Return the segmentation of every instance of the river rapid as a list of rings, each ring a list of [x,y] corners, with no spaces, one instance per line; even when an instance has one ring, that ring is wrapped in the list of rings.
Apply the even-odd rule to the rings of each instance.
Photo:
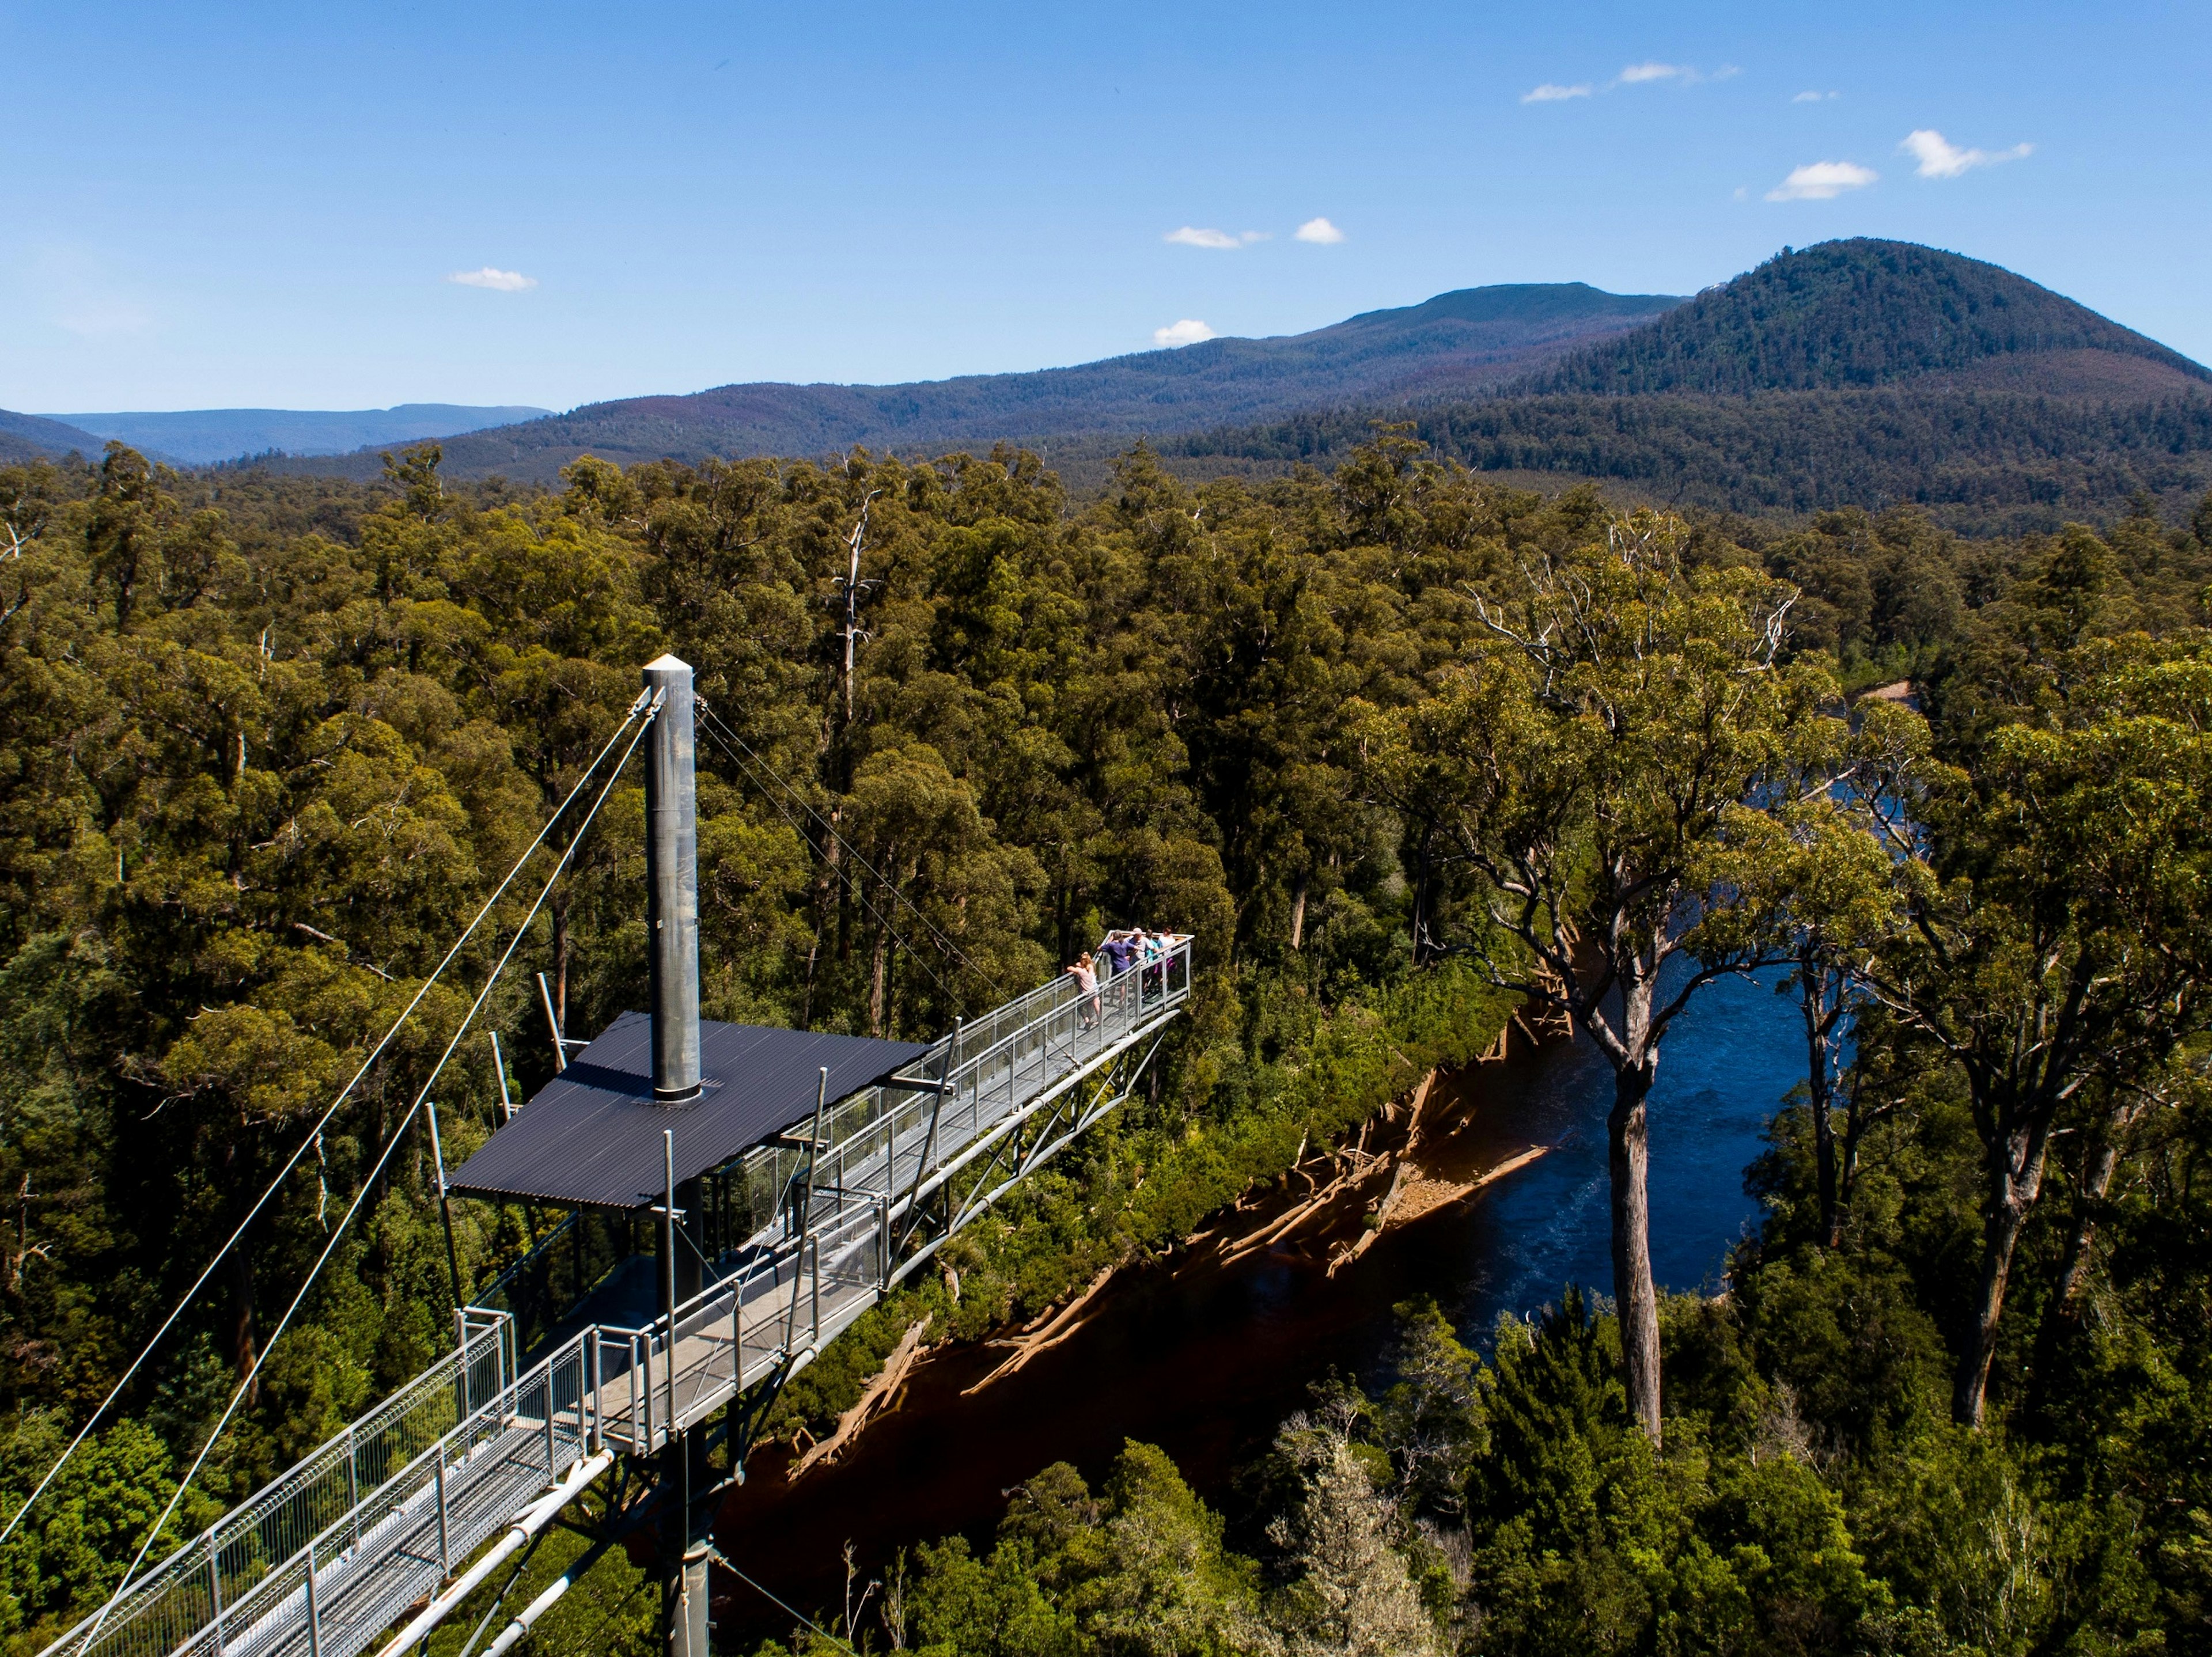
[[[1363,1256],[1328,1278],[1316,1249],[1276,1248],[1222,1267],[1206,1262],[1124,1269],[1071,1338],[975,1394],[963,1393],[1005,1357],[993,1348],[945,1352],[918,1368],[896,1408],[872,1422],[840,1460],[787,1483],[776,1455],[757,1457],[756,1476],[730,1496],[717,1522],[718,1545],[759,1583],[809,1611],[842,1602],[846,1541],[864,1578],[879,1574],[897,1546],[960,1531],[985,1542],[1012,1487],[1053,1460],[1069,1460],[1096,1481],[1127,1438],[1161,1445],[1203,1496],[1234,1511],[1234,1476],[1264,1450],[1283,1417],[1306,1404],[1311,1383],[1333,1373],[1376,1381],[1396,1302],[1431,1296],[1472,1344],[1486,1349],[1498,1314],[1533,1312],[1571,1283],[1611,1290],[1605,1122],[1613,1092],[1611,1069],[1588,1040],[1579,1038],[1465,1073],[1454,1083],[1468,1108],[1464,1127],[1422,1148],[1419,1161],[1438,1177],[1468,1179],[1537,1146],[1545,1153],[1462,1201],[1386,1231]],[[1706,987],[1667,1038],[1650,1107],[1651,1248],[1656,1278],[1668,1290],[1717,1287],[1729,1249],[1756,1221],[1741,1182],[1771,1116],[1802,1072],[1802,1034],[1792,1002],[1765,983],[1726,979]],[[753,1591],[716,1574],[719,1640],[743,1650],[769,1634],[787,1637],[792,1619]]]

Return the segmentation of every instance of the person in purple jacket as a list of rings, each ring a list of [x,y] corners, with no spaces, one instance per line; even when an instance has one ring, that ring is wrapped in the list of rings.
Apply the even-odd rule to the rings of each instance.
[[[1107,934],[1098,950],[1101,982],[1109,982],[1121,979],[1131,968],[1137,956],[1139,933],[1127,930],[1114,930]],[[1121,1005],[1127,992],[1117,984],[1115,995],[1117,1010]]]
[[[1108,968],[1108,976],[1118,975],[1126,971],[1136,956],[1139,934],[1125,929],[1109,932],[1101,945],[1099,953]]]

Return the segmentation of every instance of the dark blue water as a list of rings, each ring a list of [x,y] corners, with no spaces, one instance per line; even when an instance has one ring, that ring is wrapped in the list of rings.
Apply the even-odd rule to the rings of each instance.
[[[1664,1039],[1657,1079],[1649,1102],[1650,1236],[1654,1275],[1662,1290],[1708,1290],[1716,1285],[1729,1249],[1757,1220],[1757,1206],[1743,1192],[1744,1168],[1762,1150],[1765,1125],[1803,1074],[1802,1030],[1792,1001],[1775,992],[1779,974],[1759,982],[1730,977],[1702,987]],[[1452,1302],[1463,1332],[1480,1336],[1503,1311],[1519,1314],[1554,1298],[1568,1282],[1611,1293],[1606,1117],[1612,1102],[1613,1071],[1592,1042],[1581,1039],[1519,1062],[1478,1135],[1497,1132],[1554,1148],[1474,1200],[1456,1246],[1465,1278]],[[1679,985],[1687,975],[1686,963],[1672,963],[1668,981]]]
[[[1419,1156],[1440,1177],[1468,1178],[1538,1146],[1545,1154],[1463,1201],[1384,1233],[1366,1254],[1332,1278],[1324,1272],[1328,1238],[1295,1243],[1221,1268],[1165,1263],[1124,1269],[1074,1337],[981,1392],[966,1393],[1004,1355],[994,1350],[956,1351],[923,1365],[898,1409],[870,1425],[847,1457],[789,1484],[765,1457],[754,1480],[730,1497],[717,1527],[720,1546],[784,1598],[803,1605],[829,1605],[842,1593],[842,1545],[852,1539],[864,1575],[881,1569],[898,1546],[957,1531],[983,1537],[1005,1509],[1005,1492],[1050,1461],[1067,1460],[1096,1480],[1131,1437],[1163,1446],[1202,1495],[1233,1505],[1235,1480],[1324,1376],[1380,1380],[1399,1302],[1432,1298],[1474,1344],[1486,1347],[1498,1314],[1523,1314],[1556,1299],[1565,1284],[1611,1294],[1605,1119],[1613,1096],[1611,1068],[1591,1044],[1577,1039],[1468,1072],[1457,1085],[1468,1125]],[[1802,1074],[1802,1040],[1793,1004],[1767,984],[1727,979],[1705,987],[1666,1037],[1650,1111],[1650,1238],[1656,1278],[1668,1290],[1716,1286],[1731,1247],[1757,1217],[1741,1183],[1771,1117]],[[726,1637],[787,1633],[788,1619],[720,1575],[716,1614]]]

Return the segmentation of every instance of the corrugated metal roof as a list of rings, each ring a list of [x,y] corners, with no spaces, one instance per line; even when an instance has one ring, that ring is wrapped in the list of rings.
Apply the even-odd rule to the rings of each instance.
[[[812,1115],[820,1068],[827,1065],[831,1103],[879,1081],[929,1048],[921,1044],[702,1021],[702,1093],[698,1100],[675,1108],[655,1104],[651,1093],[651,1017],[635,1011],[618,1017],[453,1176],[452,1189],[466,1194],[531,1198],[556,1203],[629,1208],[659,1200],[665,1183],[662,1131],[673,1128],[676,1178],[688,1180]]]

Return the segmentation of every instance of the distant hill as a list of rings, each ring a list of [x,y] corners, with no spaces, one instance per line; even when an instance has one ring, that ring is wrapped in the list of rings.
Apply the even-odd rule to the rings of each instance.
[[[1414,412],[1419,433],[1438,451],[1485,470],[1617,481],[1644,498],[1750,512],[1803,512],[1830,505],[1918,503],[1960,526],[2015,530],[2112,514],[2140,490],[2174,507],[2212,491],[2212,370],[1996,265],[1911,244],[1856,239],[1785,253],[1634,331],[1581,349],[1486,398],[1434,399]],[[1278,470],[1301,462],[1326,467],[1371,434],[1374,420],[1402,411],[1358,405],[1237,429],[1221,428],[1163,444],[1180,471]]]
[[[62,414],[48,416],[97,435],[91,453],[108,439],[117,439],[149,454],[189,464],[204,464],[276,451],[295,456],[334,455],[535,419],[550,411],[532,406],[486,406],[410,404],[386,409],[341,411],[249,409]]]
[[[58,459],[75,450],[89,458],[100,455],[105,440],[92,433],[46,416],[0,410],[0,464],[20,464],[37,458]]]
[[[445,466],[458,477],[497,474],[551,483],[561,467],[585,452],[626,464],[670,457],[839,454],[858,443],[878,451],[933,453],[1012,440],[1051,449],[1064,436],[1168,434],[1222,423],[1263,421],[1304,409],[1467,395],[1528,373],[1580,343],[1632,329],[1683,302],[1672,295],[1613,295],[1581,283],[1502,285],[1450,292],[1414,307],[1369,312],[1307,334],[1257,339],[1220,338],[1187,347],[1139,353],[1071,367],[890,385],[741,384],[684,396],[645,397],[584,406],[568,413],[455,438],[445,444]],[[379,462],[366,454],[346,462],[348,470],[371,476]]]
[[[1626,336],[1577,350],[1516,390],[1604,395],[1732,394],[1880,385],[1933,376],[1977,380],[1998,361],[2010,370],[2008,389],[2062,395],[2185,391],[2212,384],[2212,371],[2002,267],[1914,244],[1856,238],[1784,253]]]
[[[1184,476],[1278,474],[1302,463],[1328,468],[1385,421],[1411,421],[1437,451],[1523,486],[1592,479],[1641,499],[1767,513],[1917,501],[1960,528],[2016,530],[2113,515],[2141,492],[2173,507],[2212,491],[2212,369],[1992,264],[1912,244],[1859,238],[1784,253],[1692,299],[1607,294],[1578,282],[1467,288],[1292,337],[1223,339],[1063,368],[893,385],[738,384],[691,395],[630,398],[472,432],[420,430],[349,454],[264,462],[281,470],[376,477],[380,447],[436,434],[452,476],[552,484],[564,464],[585,452],[621,463],[769,454],[822,458],[854,446],[914,457],[1013,442],[1034,448],[1078,491],[1105,484],[1115,458],[1141,435]],[[176,436],[148,433],[149,446],[177,453]],[[39,421],[49,448],[67,429]]]

